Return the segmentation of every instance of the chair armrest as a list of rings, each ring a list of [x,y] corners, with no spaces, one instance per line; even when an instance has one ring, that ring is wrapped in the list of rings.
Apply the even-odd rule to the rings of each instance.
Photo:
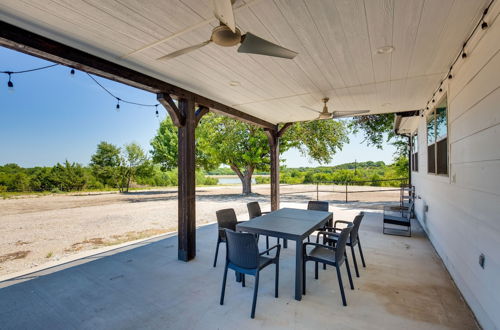
[[[265,250],[266,251],[259,252],[259,255],[262,255],[267,253],[274,249],[277,249],[276,254],[274,258],[279,258],[281,247],[281,245],[279,244],[276,245],[270,248]]]
[[[242,221],[237,221],[237,224],[239,224],[247,222],[249,220],[246,220]]]
[[[319,231],[317,236],[323,235],[328,236],[340,237],[339,236],[340,234],[338,233],[323,231]]]
[[[322,228],[327,230],[326,231],[332,232],[339,231],[340,231],[344,228],[339,228],[326,226]]]
[[[267,214],[271,213],[271,211],[267,211],[265,212],[261,212],[261,214]]]
[[[338,229],[340,228],[337,228],[337,223],[342,223],[347,225],[352,224],[352,221],[338,220],[337,219],[334,223],[334,228]]]
[[[306,247],[308,246],[312,246],[325,248],[334,251],[336,251],[336,248],[328,245],[324,245],[319,243],[312,243],[308,242],[303,244],[303,248],[304,254],[308,254],[305,252],[307,252]]]

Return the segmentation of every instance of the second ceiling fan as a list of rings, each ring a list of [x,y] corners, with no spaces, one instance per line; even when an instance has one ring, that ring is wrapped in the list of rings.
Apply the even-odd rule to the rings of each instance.
[[[214,6],[214,14],[221,24],[213,29],[210,39],[199,44],[184,48],[173,52],[159,58],[157,60],[166,60],[171,59],[198,49],[213,42],[220,46],[229,47],[241,44],[237,51],[240,53],[258,54],[289,59],[293,59],[298,53],[263,39],[249,32],[242,35],[240,30],[236,26],[233,10],[232,6],[236,0],[213,0]]]
[[[329,112],[328,109],[327,103],[329,99],[330,98],[326,97],[321,100],[324,104],[322,111],[320,111],[304,106],[302,106],[303,108],[319,113],[319,115],[317,119],[332,119],[345,117],[349,117],[354,115],[367,113],[371,111],[369,110],[345,111],[335,111]]]

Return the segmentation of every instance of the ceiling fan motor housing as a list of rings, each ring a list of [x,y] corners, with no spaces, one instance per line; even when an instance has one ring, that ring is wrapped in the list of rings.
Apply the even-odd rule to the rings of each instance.
[[[234,46],[240,43],[241,39],[241,34],[240,30],[236,27],[236,32],[231,31],[231,29],[225,25],[221,24],[213,29],[212,34],[211,40],[216,44],[221,46],[228,47]]]

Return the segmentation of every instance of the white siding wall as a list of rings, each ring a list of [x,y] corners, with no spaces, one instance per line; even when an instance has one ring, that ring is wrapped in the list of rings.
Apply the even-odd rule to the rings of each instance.
[[[416,206],[417,216],[460,290],[475,314],[482,327],[486,329],[500,329],[500,21],[496,21],[487,31],[462,63],[452,79],[447,82],[444,87],[448,97],[449,176],[438,176],[427,173],[427,147],[425,118],[420,118],[419,133],[419,172],[413,172],[413,180],[418,198]],[[482,252],[486,257],[484,270],[479,266],[478,259]],[[424,205],[428,205],[428,212],[424,212]]]

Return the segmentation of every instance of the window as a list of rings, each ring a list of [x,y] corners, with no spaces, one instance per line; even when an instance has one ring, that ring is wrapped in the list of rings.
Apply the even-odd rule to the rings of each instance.
[[[411,165],[412,171],[418,172],[418,136],[416,131],[412,136],[411,151]]]
[[[447,132],[448,128],[447,117],[447,99],[445,96],[435,109],[434,108],[427,118],[427,129],[428,171],[430,173],[444,175],[448,175],[448,163]]]

